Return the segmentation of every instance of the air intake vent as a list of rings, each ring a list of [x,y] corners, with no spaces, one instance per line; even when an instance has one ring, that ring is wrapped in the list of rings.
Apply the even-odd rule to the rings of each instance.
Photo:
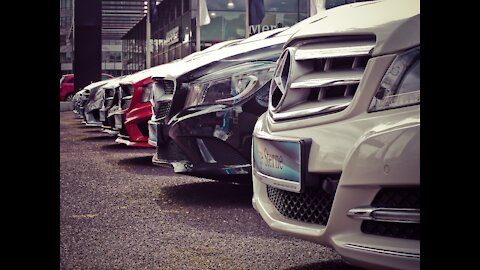
[[[310,223],[322,225],[326,225],[329,217],[331,208],[333,203],[334,195],[326,192],[322,188],[310,189],[302,193],[296,193],[278,189],[267,185],[267,193],[270,200],[275,207],[283,216],[300,221]]]
[[[356,92],[358,86],[363,76],[364,71],[375,43],[374,38],[370,37],[350,37],[350,38],[318,40],[301,44],[296,47],[289,47],[282,54],[277,66],[270,90],[270,114],[275,121],[279,121],[338,112],[348,107]]]

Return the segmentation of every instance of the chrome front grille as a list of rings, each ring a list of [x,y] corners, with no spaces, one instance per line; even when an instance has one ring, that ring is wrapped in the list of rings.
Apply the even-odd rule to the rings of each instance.
[[[168,113],[170,109],[171,104],[171,100],[160,100],[162,101],[157,101],[153,107],[154,114],[156,119],[161,119],[165,117]]]
[[[105,94],[104,107],[107,109],[112,107],[114,103],[115,92],[115,88],[108,88],[106,89],[105,90]]]
[[[128,109],[131,103],[132,96],[133,94],[133,86],[131,85],[122,85],[120,89],[120,107],[123,109]]]
[[[124,109],[128,109],[131,103],[131,97],[129,98],[124,98],[122,99],[122,103],[121,108]]]
[[[368,61],[371,57],[370,52],[376,43],[374,37],[366,36],[358,37],[330,38],[298,43],[294,46],[287,48],[282,54],[278,62],[273,80],[270,87],[270,101],[269,112],[274,121],[279,121],[338,112],[348,107],[354,97]]]
[[[164,87],[164,91],[166,95],[172,95],[174,92],[174,81],[168,80],[163,80]]]
[[[171,80],[160,79],[156,79],[152,89],[152,109],[155,119],[159,120],[160,119],[165,118],[168,114],[170,110],[172,102],[173,94],[175,90],[175,81]]]
[[[302,193],[295,193],[275,188],[267,185],[267,193],[270,200],[279,213],[288,218],[304,222],[322,225],[326,226],[329,217],[333,202],[334,194],[329,193],[320,187],[315,189],[311,188]]]

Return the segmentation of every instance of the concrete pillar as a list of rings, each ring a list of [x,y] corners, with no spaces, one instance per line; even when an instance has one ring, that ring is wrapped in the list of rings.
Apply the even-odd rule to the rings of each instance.
[[[74,52],[73,69],[75,77],[75,82],[74,86],[76,91],[77,91],[88,85],[92,82],[99,81],[101,77],[101,0],[74,0]]]

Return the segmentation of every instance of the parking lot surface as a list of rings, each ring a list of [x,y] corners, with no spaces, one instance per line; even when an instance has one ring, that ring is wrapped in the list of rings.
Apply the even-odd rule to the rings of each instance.
[[[115,138],[101,132],[99,127],[86,127],[72,111],[60,112],[60,269],[298,269],[359,269],[349,265],[332,249],[274,232],[263,221],[251,206],[252,186],[214,182],[210,180],[175,174],[169,166],[160,167],[152,165],[151,161],[155,148],[133,148],[114,143]]]

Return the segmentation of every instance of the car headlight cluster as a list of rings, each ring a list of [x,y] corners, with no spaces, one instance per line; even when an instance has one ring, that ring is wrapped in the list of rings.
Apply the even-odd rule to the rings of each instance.
[[[257,61],[240,64],[208,75],[188,84],[189,90],[184,107],[189,107],[198,105],[219,103],[228,104],[236,104],[253,93],[267,83],[272,79],[275,66],[275,62],[269,61]]]
[[[368,111],[371,112],[385,110],[419,104],[420,102],[420,46],[401,54],[396,57],[384,76],[370,104]]]

